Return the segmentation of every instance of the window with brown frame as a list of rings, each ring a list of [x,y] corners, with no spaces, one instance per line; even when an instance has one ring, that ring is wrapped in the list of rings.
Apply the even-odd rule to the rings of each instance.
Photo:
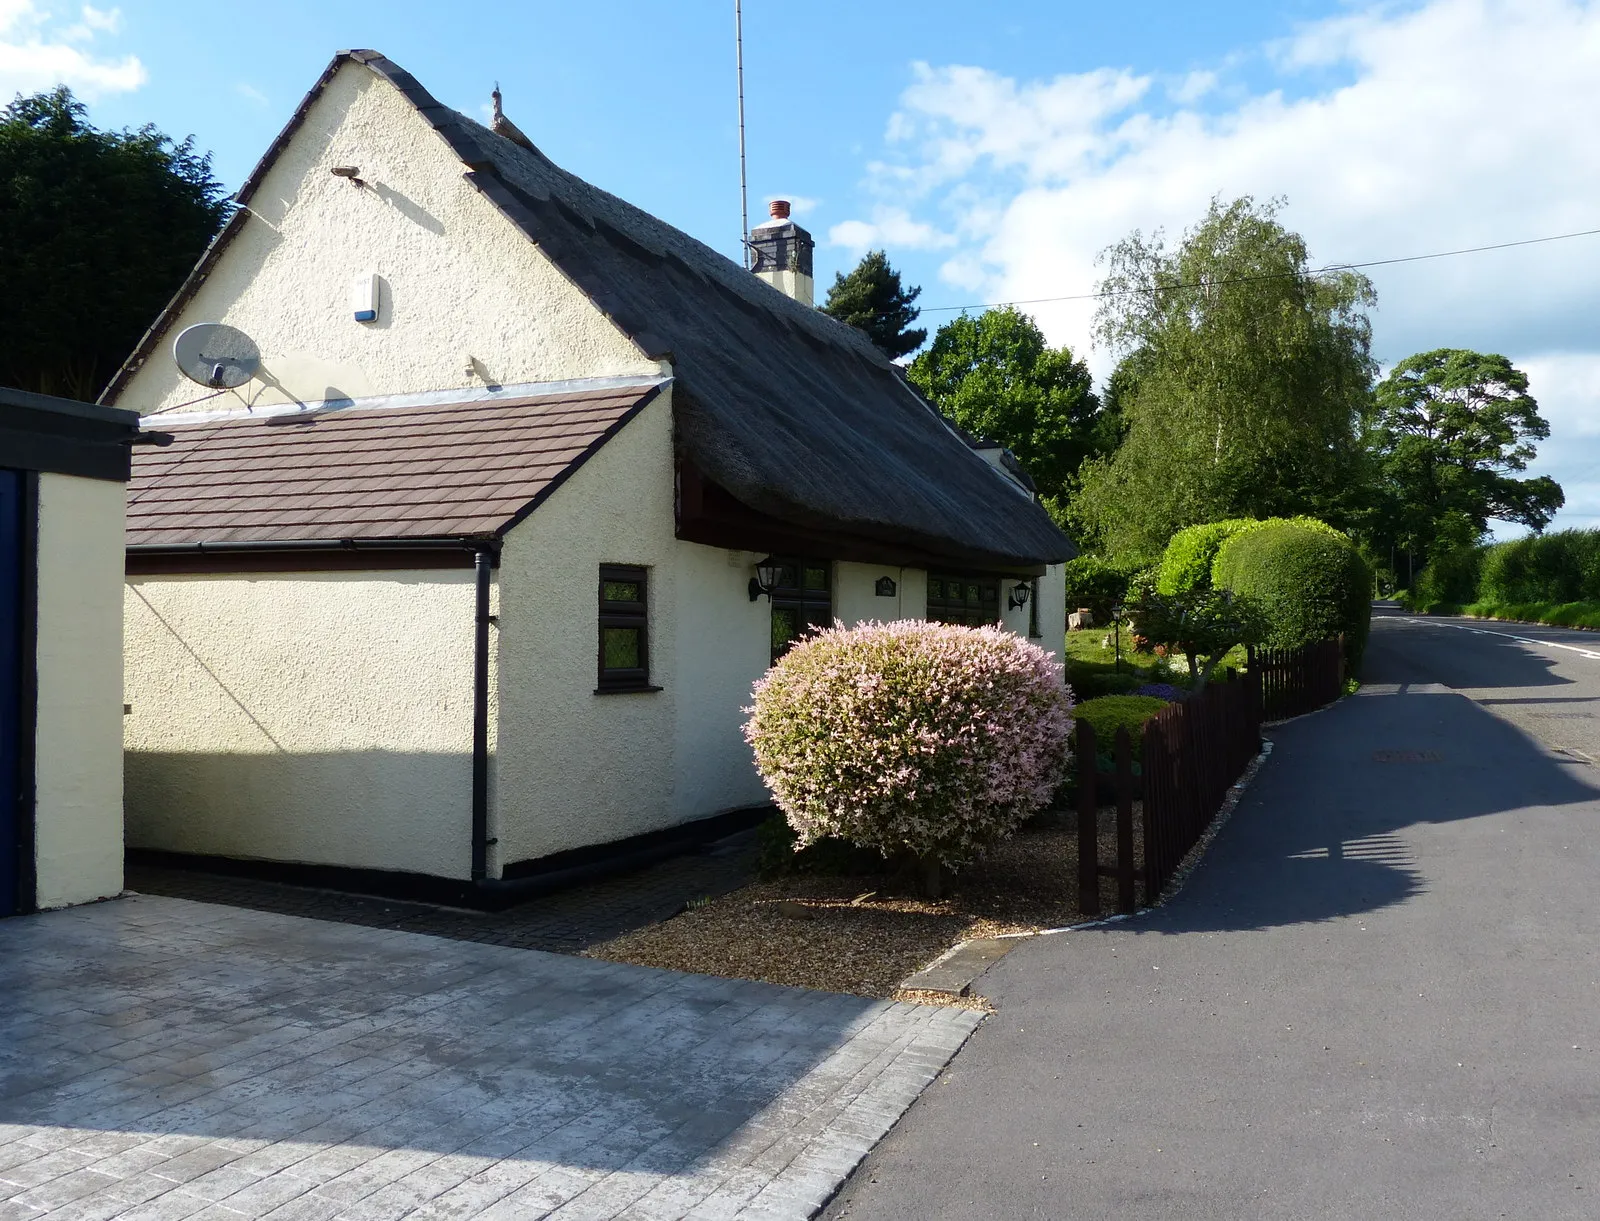
[[[825,628],[832,625],[831,583],[832,565],[828,560],[780,558],[776,581],[771,594],[771,659],[774,663],[802,636],[814,628]]]
[[[934,621],[971,626],[981,626],[997,623],[1000,619],[999,589],[1000,582],[998,578],[949,574],[930,574],[928,579],[927,618]]]
[[[635,692],[660,690],[650,684],[648,641],[648,572],[643,566],[601,565],[599,570],[598,663],[597,693]]]

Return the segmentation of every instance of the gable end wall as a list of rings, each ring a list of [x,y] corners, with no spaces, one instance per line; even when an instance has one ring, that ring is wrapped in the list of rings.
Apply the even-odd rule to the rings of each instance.
[[[259,405],[577,378],[658,373],[662,366],[648,358],[464,177],[466,167],[395,86],[362,65],[345,63],[318,97],[249,202],[249,213],[206,277],[114,400],[145,415],[177,409],[242,410]],[[262,376],[239,389],[214,396],[181,376],[171,358],[172,341],[189,324],[221,321],[254,338],[263,353]],[[368,273],[380,276],[379,318],[374,323],[355,322],[350,305],[351,284]],[[358,187],[329,171],[356,165],[365,185]]]

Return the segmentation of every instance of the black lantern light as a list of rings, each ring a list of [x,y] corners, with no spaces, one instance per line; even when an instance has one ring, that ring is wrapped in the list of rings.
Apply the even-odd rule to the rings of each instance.
[[[764,594],[770,598],[777,582],[780,565],[778,561],[769,555],[755,565],[757,575],[750,579],[748,589],[750,602],[755,602]]]
[[[1019,582],[1014,584],[1008,598],[1008,608],[1014,610],[1021,609],[1027,605],[1030,595],[1030,587],[1028,583]]]

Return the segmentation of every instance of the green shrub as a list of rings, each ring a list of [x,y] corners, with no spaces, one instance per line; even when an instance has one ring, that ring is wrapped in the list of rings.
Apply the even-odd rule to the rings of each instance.
[[[1247,518],[1231,519],[1188,527],[1173,536],[1163,554],[1155,584],[1158,594],[1171,595],[1209,588],[1215,584],[1215,562],[1222,548],[1235,536],[1270,526],[1292,524],[1323,532],[1340,539],[1347,537],[1318,519],[1303,516],[1291,518],[1272,518],[1261,520]]]
[[[1357,675],[1370,624],[1371,572],[1354,545],[1345,537],[1325,527],[1320,530],[1297,523],[1281,523],[1234,535],[1218,554],[1213,576],[1217,584],[1249,599],[1265,618],[1263,645],[1288,649],[1342,634],[1345,638],[1349,674]]]
[[[1469,547],[1440,551],[1417,575],[1410,598],[1419,606],[1446,604],[1458,605],[1473,601],[1478,596],[1479,574],[1485,552],[1483,548]]]
[[[1171,595],[1207,588],[1211,585],[1211,571],[1218,550],[1233,534],[1256,523],[1251,519],[1231,519],[1192,526],[1179,531],[1170,540],[1163,554],[1155,586],[1157,593]]]
[[[1418,607],[1458,606],[1473,601],[1478,595],[1479,574],[1485,550],[1480,542],[1481,535],[1475,524],[1462,513],[1452,512],[1445,516],[1428,551],[1428,563],[1415,577],[1412,593]]]
[[[1484,551],[1476,592],[1478,600],[1494,603],[1562,603],[1600,600],[1600,530],[1567,530],[1495,544]]]
[[[1119,672],[1110,671],[1086,673],[1074,676],[1069,673],[1069,681],[1074,697],[1080,699],[1087,699],[1110,695],[1124,694],[1143,684],[1147,680],[1139,673],[1134,671],[1129,663],[1129,668]]]
[[[1097,755],[1111,757],[1116,732],[1119,727],[1125,727],[1129,730],[1133,760],[1140,761],[1142,751],[1142,726],[1149,718],[1168,706],[1166,701],[1153,696],[1123,695],[1108,695],[1078,703],[1072,710],[1073,719],[1088,721],[1094,729]]]
[[[1092,610],[1097,624],[1102,625],[1110,621],[1113,607],[1126,600],[1132,571],[1095,556],[1081,556],[1062,564],[1065,581],[1065,606],[1069,612],[1084,606]]]

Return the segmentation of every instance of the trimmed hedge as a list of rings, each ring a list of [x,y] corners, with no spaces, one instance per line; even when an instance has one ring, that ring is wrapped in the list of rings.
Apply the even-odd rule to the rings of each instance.
[[[1156,583],[1157,592],[1168,596],[1216,586],[1215,565],[1222,548],[1232,539],[1242,534],[1272,526],[1294,525],[1320,531],[1341,540],[1348,541],[1345,535],[1318,519],[1302,516],[1293,518],[1231,519],[1192,526],[1177,532],[1169,542],[1163,554]]]
[[[1564,603],[1600,600],[1600,531],[1572,529],[1495,544],[1484,550],[1479,568],[1475,601],[1496,603]]]
[[[1167,706],[1167,701],[1153,696],[1129,695],[1109,695],[1076,703],[1071,714],[1074,719],[1088,721],[1095,731],[1097,756],[1112,757],[1117,728],[1124,726],[1129,730],[1132,760],[1139,762],[1142,754],[1142,725],[1151,717]]]
[[[1328,528],[1318,529],[1297,523],[1280,523],[1236,534],[1223,546],[1216,559],[1213,577],[1218,585],[1255,602],[1267,620],[1268,634],[1262,643],[1273,648],[1293,648],[1341,634],[1345,636],[1348,673],[1357,674],[1369,630],[1372,578],[1370,568],[1350,540]]]
[[[1253,519],[1232,519],[1223,521],[1199,524],[1179,531],[1172,537],[1163,553],[1156,584],[1157,592],[1168,596],[1206,587],[1211,584],[1211,571],[1217,553],[1225,542],[1236,533],[1254,523]]]

